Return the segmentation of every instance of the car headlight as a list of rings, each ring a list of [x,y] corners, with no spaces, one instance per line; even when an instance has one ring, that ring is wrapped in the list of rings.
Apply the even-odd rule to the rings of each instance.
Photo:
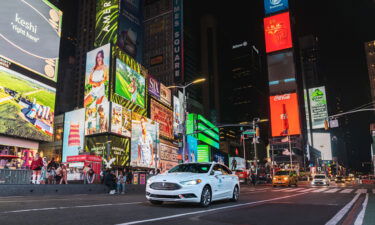
[[[150,179],[147,180],[147,185],[150,185],[153,181]]]
[[[196,185],[202,182],[202,180],[200,179],[196,179],[194,180],[183,181],[179,183],[181,184],[184,185]]]

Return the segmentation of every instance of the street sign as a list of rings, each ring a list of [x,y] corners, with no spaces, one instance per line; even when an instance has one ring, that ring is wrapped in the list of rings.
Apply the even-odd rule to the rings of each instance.
[[[251,129],[247,130],[246,130],[242,133],[245,135],[253,135],[257,132],[255,130]]]
[[[337,119],[332,119],[334,120],[330,120],[329,123],[330,128],[335,128],[339,127],[339,123]]]

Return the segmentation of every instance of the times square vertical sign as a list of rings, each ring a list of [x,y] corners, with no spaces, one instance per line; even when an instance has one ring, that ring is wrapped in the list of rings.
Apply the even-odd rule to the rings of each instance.
[[[173,62],[174,78],[175,82],[179,82],[183,81],[184,76],[183,75],[184,70],[183,55],[183,0],[173,0]]]

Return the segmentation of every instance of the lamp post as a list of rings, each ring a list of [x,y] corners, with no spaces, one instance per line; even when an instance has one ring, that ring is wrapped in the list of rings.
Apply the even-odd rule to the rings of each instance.
[[[183,154],[182,159],[184,163],[185,161],[186,145],[186,112],[186,103],[187,105],[186,98],[186,88],[194,84],[200,83],[205,81],[207,79],[203,78],[199,78],[185,85],[175,86],[168,86],[167,88],[171,89],[174,88],[181,88],[183,91],[183,105],[182,112],[183,117],[182,119],[182,123],[183,141],[182,139],[183,147],[182,145],[183,149],[182,154]]]

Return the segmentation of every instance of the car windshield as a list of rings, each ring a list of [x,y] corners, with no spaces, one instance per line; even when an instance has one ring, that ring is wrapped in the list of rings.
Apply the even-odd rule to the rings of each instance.
[[[325,179],[325,176],[323,175],[317,175],[316,174],[315,179]]]
[[[177,166],[176,166],[168,171],[168,173],[177,173],[181,172],[192,173],[208,173],[209,170],[211,166],[211,164],[181,164]]]
[[[289,171],[278,171],[274,174],[277,176],[285,175],[289,175]]]

